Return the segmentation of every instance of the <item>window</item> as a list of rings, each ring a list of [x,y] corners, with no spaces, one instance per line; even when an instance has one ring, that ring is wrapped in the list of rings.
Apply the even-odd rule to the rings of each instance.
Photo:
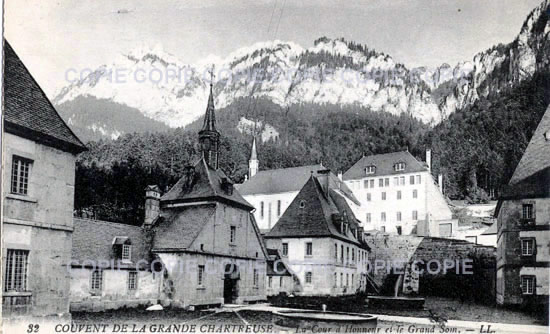
[[[394,170],[397,171],[403,171],[405,168],[405,163],[399,162],[401,163],[396,163],[394,166]]]
[[[413,185],[415,184],[415,177],[416,176],[412,175],[410,177],[410,184]]]
[[[138,275],[137,271],[131,271],[129,272],[128,273],[128,289],[131,290],[136,290],[137,288],[137,283]]]
[[[416,178],[416,182],[417,184],[421,184],[421,175],[417,175]]]
[[[370,188],[374,188],[374,179],[371,179],[369,182]]]
[[[418,220],[418,212],[417,210],[413,210],[412,213],[412,219],[414,220]]]
[[[343,287],[343,273],[340,273],[340,286]]]
[[[355,251],[356,250],[352,249],[352,262],[355,262]]]
[[[253,286],[256,287],[258,286],[259,277],[258,270],[256,269],[254,269],[253,274]]]
[[[335,258],[337,261],[338,257],[338,246],[335,242],[334,247],[335,245]]]
[[[281,215],[281,200],[278,200],[277,203],[277,216],[280,217]]]
[[[299,206],[301,209],[305,208],[306,202],[305,200],[301,200]]]
[[[365,173],[368,174],[374,174],[376,170],[376,167],[374,166],[367,166],[365,169]]]
[[[530,256],[534,255],[535,243],[535,239],[531,238],[529,239],[521,239],[521,255],[524,256]]]
[[[401,212],[397,212],[396,215],[396,217],[397,221],[401,221],[402,217],[402,216]]]
[[[334,287],[337,287],[338,279],[337,273],[334,273]]]
[[[371,213],[367,213],[366,216],[366,222],[369,223],[371,222]]]
[[[349,286],[349,273],[346,273],[346,286]]]
[[[402,176],[400,178],[400,185],[405,185],[405,178],[406,177]]]
[[[282,255],[286,257],[287,255],[288,257],[288,243],[283,243],[282,246]]]
[[[11,193],[15,194],[24,195],[28,195],[28,185],[30,169],[32,161],[18,156],[13,156],[12,164],[11,185]]]
[[[380,230],[382,231],[380,232],[386,232],[386,230],[385,226],[381,226]]]
[[[382,192],[381,194],[382,200],[386,200],[386,192]]]
[[[279,287],[282,287],[283,285],[283,277],[281,276],[279,280]]]
[[[5,271],[5,280],[4,291],[26,291],[27,285],[27,271],[29,250],[22,250],[8,249],[7,252],[5,262],[6,260]]]
[[[346,247],[346,262],[349,262],[349,257],[350,253],[349,251],[349,247]]]
[[[199,286],[203,286],[204,284],[204,278],[205,266],[203,265],[199,265],[198,268],[198,276],[197,285]]]
[[[131,258],[131,245],[125,244],[123,244],[122,247],[122,260],[130,260]]]
[[[521,283],[522,293],[525,294],[531,295],[534,294],[535,281],[535,277],[533,276],[521,276]]]
[[[312,256],[312,242],[307,242],[306,245],[306,256]]]
[[[402,234],[402,227],[400,226],[396,226],[397,234],[400,235]]]
[[[268,278],[268,287],[271,288],[272,286],[272,278],[274,277],[270,276]]]
[[[399,185],[399,179],[398,177],[394,177],[393,180],[393,185],[395,186]]]
[[[418,198],[418,192],[415,188],[413,191],[413,198]]]
[[[380,178],[379,180],[378,178],[379,183],[379,187],[384,187],[384,179]]]
[[[230,226],[230,243],[233,244],[236,242],[236,226]]]
[[[340,251],[341,257],[341,263],[345,262],[344,261],[344,248],[342,244],[341,247],[341,253]]]
[[[351,284],[353,287],[354,283],[354,275],[352,272],[351,277]]]
[[[91,284],[90,286],[92,290],[101,291],[102,289],[103,271],[99,270],[94,270],[92,273],[91,280]]]
[[[311,284],[312,282],[312,272],[306,272],[305,279],[306,284]]]
[[[367,201],[371,201],[371,194],[369,193],[367,193]]]
[[[533,204],[523,204],[522,211],[522,218],[525,219],[530,219],[534,218],[533,215]]]
[[[264,217],[264,203],[262,200],[260,203],[260,216],[262,220]]]
[[[385,222],[386,220],[386,214],[387,213],[383,212],[381,214],[381,221]]]
[[[402,194],[400,190],[398,191],[397,192],[397,200],[401,200],[402,198]]]
[[[388,187],[389,185],[389,178],[385,178],[385,187]]]
[[[368,188],[369,183],[368,180],[364,180],[363,184],[365,189]]]

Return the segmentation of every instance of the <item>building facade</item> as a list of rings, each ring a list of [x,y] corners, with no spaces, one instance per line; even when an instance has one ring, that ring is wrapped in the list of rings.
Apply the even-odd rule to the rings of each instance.
[[[549,293],[550,241],[550,108],[547,109],[515,171],[507,187],[502,193],[495,211],[498,226],[497,253],[497,303],[506,305],[515,304],[531,305],[548,304]]]
[[[10,45],[5,41],[4,112],[3,163],[2,176],[4,183],[2,194],[3,200],[2,289],[2,317],[9,317],[19,315],[44,316],[69,314],[69,286],[70,276],[66,266],[70,262],[73,226],[72,215],[73,210],[76,155],[86,149],[82,143],[66,125]]]
[[[457,231],[458,220],[454,219],[451,211],[440,189],[431,176],[429,162],[425,165],[417,160],[408,152],[404,151],[363,157],[347,171],[343,175],[343,180],[354,193],[361,203],[361,212],[358,216],[362,222],[365,230],[376,230],[388,233],[393,233],[406,235],[413,234],[424,236],[451,237]],[[431,154],[428,150],[427,155],[429,161]]]
[[[296,276],[296,282],[295,293],[299,295],[345,295],[366,290],[367,280],[368,245],[363,240],[363,231],[352,210],[347,203],[346,194],[340,191],[338,179],[331,176],[330,171],[319,171],[318,177],[312,174],[273,229],[265,235],[266,243],[269,248],[277,249],[285,262]]]

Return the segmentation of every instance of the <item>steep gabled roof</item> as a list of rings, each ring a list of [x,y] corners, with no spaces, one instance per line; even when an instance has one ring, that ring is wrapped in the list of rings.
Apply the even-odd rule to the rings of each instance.
[[[312,165],[278,169],[260,171],[243,184],[237,186],[239,191],[242,195],[267,194],[283,193],[286,192],[299,191],[307,181],[312,172],[325,169],[320,163],[316,165]]]
[[[4,131],[29,139],[75,154],[86,150],[85,146],[61,118],[45,94],[7,41],[5,41],[4,48],[5,63],[4,72]]]
[[[545,112],[526,149],[507,187],[505,188],[501,197],[502,199],[513,198],[522,198],[545,197],[550,195],[550,140],[546,139],[545,133],[550,132],[550,105]]]
[[[348,224],[354,228],[359,228],[358,221],[342,195],[337,190],[329,188],[328,196],[318,177],[312,175],[270,232],[265,235],[265,238],[296,237],[333,237],[355,243],[360,243],[351,232],[341,233],[335,225],[334,219],[334,215],[347,216]]]
[[[153,250],[156,251],[166,249],[188,249],[214,214],[216,209],[214,205],[202,205],[200,206],[192,206],[184,208],[180,210],[167,210],[163,211],[162,219],[152,227],[154,231]]]
[[[427,171],[427,167],[413,156],[407,151],[403,151],[399,152],[373,155],[363,157],[344,173],[343,178],[345,180],[352,180],[361,179],[367,177],[383,176],[388,175],[410,173]],[[401,162],[405,163],[405,169],[402,171],[394,171],[394,165]],[[375,166],[376,168],[373,174],[365,174],[365,168],[370,166]]]
[[[189,174],[185,175],[165,194],[161,198],[161,205],[180,203],[187,203],[205,201],[218,201],[250,210],[255,208],[243,198],[235,188],[231,194],[223,189],[224,179],[226,184],[231,182],[227,176],[220,169],[216,170],[210,167],[202,157],[192,168],[188,167]]]
[[[130,241],[132,246],[131,257],[131,262],[126,266],[135,268],[135,266],[141,259],[149,263],[150,257],[150,243],[147,238],[146,233],[141,227],[110,222],[89,219],[73,218],[74,228],[72,235],[72,258],[73,264],[96,264],[100,261],[109,261],[115,258],[113,243],[117,237]]]

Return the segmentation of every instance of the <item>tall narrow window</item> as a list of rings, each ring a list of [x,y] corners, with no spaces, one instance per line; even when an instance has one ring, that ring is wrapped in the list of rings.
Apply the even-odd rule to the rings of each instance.
[[[381,195],[382,200],[386,200],[386,192],[382,192]]]
[[[371,179],[369,182],[369,184],[370,188],[374,188],[374,179]]]
[[[388,187],[390,182],[389,181],[390,179],[389,178],[385,178],[385,187]]]
[[[260,216],[262,220],[264,217],[264,203],[262,200],[260,203]]]
[[[256,269],[254,269],[253,274],[253,286],[256,287],[258,286],[258,281],[259,281],[258,277],[259,279],[258,270]]]
[[[356,250],[352,249],[352,262],[355,262],[355,251]]]
[[[341,247],[341,253],[340,251],[341,257],[341,263],[345,262],[344,261],[344,248],[342,244]]]
[[[268,278],[268,287],[271,288],[272,286],[272,278],[274,277],[270,276]]]
[[[279,287],[283,287],[283,276],[281,276],[279,280]]]
[[[402,198],[402,193],[399,189],[399,191],[397,191],[397,200],[401,200]]]
[[[281,200],[278,200],[277,203],[277,216],[280,217],[281,215]]]
[[[204,284],[204,278],[205,266],[203,265],[199,265],[198,268],[198,277],[197,282],[198,286],[203,286]]]
[[[371,201],[371,193],[367,193],[367,201]]]
[[[230,243],[234,244],[236,241],[236,226],[230,226]]]
[[[402,220],[402,216],[401,212],[397,212],[396,215],[396,217],[397,221],[401,221]]]
[[[349,254],[350,256],[349,252],[350,254],[349,249],[349,247],[346,247],[346,262],[349,262]]]
[[[421,175],[417,175],[416,178],[416,182],[417,184],[421,184]]]
[[[383,212],[381,214],[381,221],[385,222],[386,220],[386,214],[387,213]]]
[[[413,198],[418,198],[418,192],[415,188],[413,191]]]
[[[311,284],[312,282],[312,272],[306,272],[305,279],[306,284]]]
[[[91,286],[90,284],[91,289],[96,291],[100,291],[102,290],[103,272],[104,271],[99,270],[95,270],[92,272],[91,281]]]
[[[123,244],[122,247],[122,260],[124,260],[129,261],[131,258],[131,245],[125,244]]]
[[[396,226],[397,234],[400,235],[402,234],[402,227],[400,226]]]
[[[334,273],[334,287],[337,287],[338,279],[337,273]]]
[[[368,181],[369,180],[364,180],[363,184],[364,182],[364,188],[367,189],[369,184]]]
[[[534,294],[535,278],[536,277],[530,276],[521,276],[521,283],[522,293],[525,294],[531,295]]]
[[[418,212],[417,210],[413,210],[412,213],[412,219],[414,220],[418,220]]]
[[[416,176],[412,175],[410,177],[410,184],[413,185],[415,184],[415,177]]]
[[[131,290],[136,290],[137,288],[137,281],[138,275],[137,271],[131,271],[129,272],[128,273],[128,289]]]
[[[533,239],[529,238],[531,239],[522,239],[521,242],[521,252],[522,256],[530,256],[534,255],[535,243],[535,239]]]
[[[282,255],[286,257],[287,255],[288,257],[288,243],[283,243],[282,246]]]
[[[340,285],[342,288],[344,283],[343,282],[343,273],[340,273]]]
[[[337,261],[338,257],[338,246],[335,242],[334,247],[335,245],[335,258]]]
[[[522,218],[525,219],[532,219],[533,217],[533,204],[523,204],[522,209]]]
[[[17,156],[13,156],[12,164],[11,183],[11,193],[15,194],[24,195],[28,195],[28,186],[29,176],[32,160],[27,159]]]
[[[405,178],[406,177],[402,176],[400,178],[400,185],[405,185]]]
[[[371,222],[371,213],[367,213],[366,216],[366,222],[369,223]]]
[[[399,185],[399,181],[398,177],[394,177],[393,180],[393,185],[395,186]]]
[[[26,291],[27,285],[27,273],[28,259],[29,251],[23,250],[7,249],[5,270],[4,291],[17,291],[19,292]]]
[[[379,181],[379,187],[384,187],[384,179],[380,178]]]
[[[306,256],[312,256],[312,242],[307,242],[306,245]]]
[[[349,286],[349,273],[346,273],[346,286]]]

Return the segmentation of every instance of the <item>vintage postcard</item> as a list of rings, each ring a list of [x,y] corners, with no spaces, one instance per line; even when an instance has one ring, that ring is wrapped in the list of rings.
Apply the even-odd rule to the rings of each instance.
[[[145,333],[378,333],[399,334],[448,333],[479,334],[545,333],[549,332],[550,233],[550,0],[157,0],[3,0],[2,61],[1,334]]]

